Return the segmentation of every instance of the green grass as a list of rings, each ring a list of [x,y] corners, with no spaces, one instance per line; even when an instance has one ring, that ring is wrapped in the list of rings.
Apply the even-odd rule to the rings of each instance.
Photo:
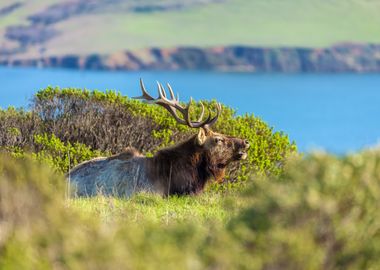
[[[154,195],[140,194],[128,200],[99,197],[88,199],[64,199],[63,179],[51,173],[48,169],[27,159],[14,160],[0,154],[0,230],[2,234],[0,240],[0,269],[162,269],[290,269],[378,269],[380,260],[380,149],[375,149],[340,157],[319,153],[291,159],[281,177],[259,178],[253,179],[244,190],[220,194],[207,192],[199,196],[161,198]]]
[[[221,3],[216,3],[177,11],[150,13],[117,13],[79,16],[66,21],[61,22],[54,26],[61,34],[46,44],[47,54],[66,54],[108,53],[126,49],[134,49],[150,47],[195,46],[219,46],[239,44],[246,45],[269,46],[297,46],[314,47],[327,46],[340,42],[359,42],[380,43],[380,17],[378,13],[380,6],[380,1],[352,0],[265,0],[228,0]],[[27,15],[45,6],[48,1],[43,1],[36,7],[29,3],[14,15],[17,19],[5,17],[0,24],[0,30],[7,25],[18,22],[25,23]]]
[[[52,48],[51,53],[68,53],[74,48],[84,53],[88,50],[100,51],[104,53],[125,49],[133,49],[149,47],[196,46],[212,46],[241,44],[246,45],[269,46],[304,46],[309,47],[328,46],[338,42],[352,41],[357,42],[380,42],[380,17],[376,14],[380,7],[380,3],[375,1],[370,2],[337,0],[329,1],[292,0],[280,1],[262,1],[230,0],[223,4],[217,4],[183,11],[151,14],[141,14],[88,16],[61,23],[57,26],[64,34],[60,37],[48,43],[48,48]],[[88,38],[80,38],[83,32],[75,26],[83,23],[98,30],[85,33]],[[96,46],[92,46],[95,39],[97,41]]]
[[[68,200],[66,205],[70,208],[80,212],[86,216],[95,216],[101,220],[109,222],[118,220],[124,222],[140,223],[149,222],[157,223],[166,225],[181,222],[195,222],[204,223],[211,220],[224,223],[231,219],[234,212],[228,212],[224,209],[223,202],[224,199],[222,194],[214,193],[206,193],[201,195],[192,197],[191,196],[162,198],[161,196],[149,194],[138,194],[128,200],[117,198],[100,196],[92,198],[77,198]]]
[[[57,0],[2,0],[0,4],[0,9],[8,6],[16,2],[22,3],[23,5],[22,7],[18,8],[11,13],[5,16],[0,18],[0,34],[7,26],[18,25],[26,25],[29,23],[27,17],[44,9],[48,6],[61,1]],[[0,39],[1,41],[1,36]]]

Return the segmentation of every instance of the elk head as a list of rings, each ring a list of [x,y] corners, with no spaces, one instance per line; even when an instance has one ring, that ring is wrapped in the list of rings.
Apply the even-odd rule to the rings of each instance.
[[[193,137],[192,138],[195,148],[200,149],[203,155],[207,169],[214,177],[218,181],[222,180],[226,166],[233,161],[244,160],[247,156],[247,151],[249,147],[249,142],[246,140],[229,136],[214,132],[210,128],[218,119],[221,113],[222,107],[220,103],[216,103],[216,114],[212,118],[210,110],[208,113],[208,117],[204,117],[205,113],[205,109],[202,103],[201,104],[202,110],[197,121],[192,121],[190,115],[190,108],[193,100],[190,97],[190,101],[185,107],[179,103],[178,94],[176,98],[170,84],[166,84],[171,98],[169,98],[163,86],[157,82],[158,88],[158,98],[153,98],[146,90],[142,80],[140,78],[140,84],[142,92],[142,95],[136,98],[150,104],[156,104],[165,108],[175,119],[179,123],[190,127],[199,129],[198,134]],[[178,111],[182,116],[181,118],[178,114]]]

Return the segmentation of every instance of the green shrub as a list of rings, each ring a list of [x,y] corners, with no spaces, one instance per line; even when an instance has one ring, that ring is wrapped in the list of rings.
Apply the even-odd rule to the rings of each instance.
[[[243,210],[237,218],[230,223],[229,227],[231,231],[243,245],[247,247],[247,251],[263,262],[262,266],[275,269],[377,269],[380,263],[380,149],[376,149],[341,157],[337,157],[322,153],[317,153],[293,160],[286,167],[280,178],[258,179],[252,183],[252,188],[246,192],[247,202],[250,206]]]
[[[46,254],[46,249],[51,249],[55,247],[49,246],[54,237],[50,228],[60,223],[62,216],[64,192],[64,180],[52,173],[52,171],[41,165],[37,165],[28,158],[21,158],[16,161],[4,155],[0,155],[0,230],[1,234],[0,241],[0,269],[46,269],[45,265],[49,258]],[[42,233],[47,233],[46,238],[42,238]],[[39,253],[45,248],[44,254]]]
[[[0,109],[0,147],[15,148],[19,148],[31,150],[33,138],[34,135],[40,125],[40,119],[31,112],[26,111],[22,109],[15,109],[14,107],[10,107],[5,110]]]
[[[48,165],[58,172],[68,172],[72,168],[80,163],[97,157],[109,155],[109,153],[103,153],[97,150],[93,150],[89,147],[83,144],[76,142],[72,144],[69,142],[65,143],[63,142],[53,134],[49,135],[45,133],[44,135],[36,134],[33,142],[35,150],[31,153],[30,153],[22,148],[17,146],[6,147],[5,150],[11,154],[11,156],[19,158],[29,157]]]
[[[315,154],[290,161],[281,176],[257,179],[249,183],[249,188],[241,192],[229,192],[223,195],[208,193],[193,197],[177,197],[163,198],[147,194],[139,194],[128,201],[100,197],[91,199],[64,201],[63,179],[45,168],[27,159],[14,160],[0,155],[0,269],[161,269],[284,269],[377,269],[380,262],[380,215],[378,210],[380,203],[380,150],[374,150],[339,158],[325,154]]]
[[[38,159],[44,159],[54,166],[66,172],[68,168],[68,160],[63,159],[68,150],[63,147],[69,148],[76,160],[71,165],[91,157],[97,156],[100,152],[91,152],[95,150],[104,153],[116,153],[122,151],[125,147],[132,146],[144,153],[150,155],[161,148],[175,143],[186,138],[196,131],[177,123],[166,110],[158,106],[145,104],[123,96],[119,93],[113,91],[101,92],[67,88],[63,89],[49,87],[36,93],[29,112],[12,109],[0,112],[0,118],[8,120],[1,124],[2,130],[6,132],[0,146],[17,154],[21,150],[29,152],[34,152]],[[217,132],[248,139],[251,144],[247,160],[231,166],[227,178],[230,182],[236,182],[240,183],[246,180],[253,174],[280,174],[287,156],[296,151],[295,143],[290,143],[288,136],[280,132],[275,132],[266,123],[252,115],[236,116],[235,111],[223,105],[222,113],[214,128]],[[214,110],[215,101],[202,101],[208,109]],[[200,106],[193,106],[194,115],[200,112]],[[79,148],[78,153],[74,153],[75,148]],[[44,136],[45,140],[41,140],[40,136]],[[50,136],[51,143],[47,142]],[[42,141],[45,146],[41,146]]]
[[[87,146],[83,144],[76,142],[72,144],[70,142],[64,143],[57,138],[54,134],[50,135],[50,136],[46,134],[42,135],[35,135],[35,143],[39,149],[36,153],[32,153],[32,157],[49,165],[54,168],[58,171],[63,172],[68,172],[70,168],[71,168],[84,161],[92,159],[103,155],[100,151],[91,149]]]

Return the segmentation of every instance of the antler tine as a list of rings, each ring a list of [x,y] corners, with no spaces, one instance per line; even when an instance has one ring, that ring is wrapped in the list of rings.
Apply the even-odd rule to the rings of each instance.
[[[164,99],[166,98],[166,94],[165,91],[160,83],[157,81],[158,90],[159,98]]]
[[[137,97],[133,97],[133,99],[145,99],[147,101],[153,101],[154,99],[153,97],[148,94],[148,92],[147,92],[142,79],[140,77],[140,86],[142,91],[142,95]]]
[[[207,124],[207,126],[211,126],[216,123],[217,120],[221,113],[222,107],[220,103],[217,103],[216,106],[217,112],[216,116],[215,116],[210,120],[209,121]]]
[[[165,98],[167,98],[167,94],[165,89],[161,83],[160,84],[161,88],[163,91]]]
[[[182,112],[184,114],[184,118],[188,126],[193,127],[194,127],[193,123],[191,122],[190,113],[190,109],[192,102],[192,97],[190,97],[190,100],[186,107],[186,108],[183,109]]]
[[[169,90],[170,94],[172,100],[176,100],[175,97],[174,93],[170,84],[168,83],[167,82],[167,86]]]
[[[200,117],[198,118],[198,122],[201,122],[204,116],[204,106],[202,102],[200,102],[200,104],[202,107],[202,111]]]
[[[157,82],[158,86],[159,98],[154,101],[154,103],[155,103],[162,106],[170,112],[171,114],[176,120],[178,122],[181,124],[190,125],[191,127],[191,122],[188,114],[189,108],[190,107],[184,108],[175,100],[176,99],[170,100],[166,97],[166,92],[164,88],[161,84]],[[181,119],[177,114],[177,109],[183,114],[184,118],[185,119]]]
[[[201,113],[197,121],[192,122],[190,115],[190,109],[193,101],[192,97],[186,107],[181,106],[179,102],[179,97],[178,93],[176,99],[173,89],[168,82],[167,86],[169,90],[170,98],[169,100],[165,89],[161,83],[157,82],[158,90],[158,98],[154,98],[148,94],[143,83],[143,79],[140,79],[140,84],[142,92],[142,96],[135,98],[142,99],[146,102],[159,105],[163,107],[175,118],[178,123],[186,125],[193,128],[206,128],[214,124],[217,120],[220,114],[221,108],[220,102],[216,104],[217,113],[212,119],[210,110],[208,110],[208,115],[207,119],[203,120],[205,112],[205,108],[202,102],[200,102],[202,109]],[[178,117],[177,110],[182,114],[182,117]]]
[[[202,122],[199,122],[195,125],[193,126],[199,128],[204,128],[202,127],[208,126],[211,119],[211,115],[209,114],[207,118],[207,119]]]
[[[184,110],[184,117],[188,125],[193,128],[199,128],[203,127],[209,123],[211,117],[210,114],[208,116],[206,120],[202,121],[204,114],[204,106],[201,102],[202,110],[202,112],[200,117],[199,117],[198,121],[194,122],[191,122],[190,115],[190,107],[192,103],[193,100],[191,96],[190,98],[190,101],[187,106]]]

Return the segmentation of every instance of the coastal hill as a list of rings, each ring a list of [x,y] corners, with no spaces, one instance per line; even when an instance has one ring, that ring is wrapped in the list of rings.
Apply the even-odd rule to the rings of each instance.
[[[168,70],[185,69],[202,69],[236,71],[313,72],[380,72],[380,39],[380,2],[365,0],[313,0],[177,0],[101,0],[2,0],[0,4],[0,65],[34,65],[97,69],[164,69]]]

